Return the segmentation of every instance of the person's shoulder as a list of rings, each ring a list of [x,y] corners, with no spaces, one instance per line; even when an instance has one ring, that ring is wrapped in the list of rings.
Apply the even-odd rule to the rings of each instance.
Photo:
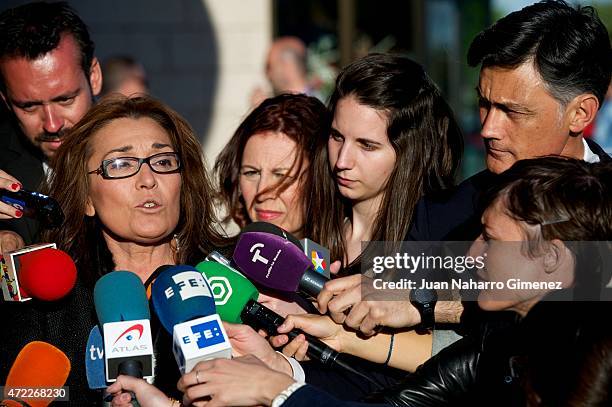
[[[485,170],[466,179],[454,188],[435,195],[429,195],[420,199],[416,206],[411,229],[405,240],[434,241],[454,239],[463,237],[472,238],[472,233],[468,231],[464,232],[462,226],[469,226],[469,230],[473,229],[473,217],[478,217],[478,225],[480,216],[479,207],[479,199],[482,193],[491,185],[494,175],[490,172]]]

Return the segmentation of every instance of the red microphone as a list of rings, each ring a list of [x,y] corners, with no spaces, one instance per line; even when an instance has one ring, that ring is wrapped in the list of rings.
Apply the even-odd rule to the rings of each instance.
[[[2,295],[5,301],[17,301],[22,302],[34,298],[45,301],[53,301],[61,299],[71,291],[76,281],[76,267],[69,255],[62,251],[55,249],[55,243],[36,245],[5,253],[0,275]]]
[[[40,300],[49,301],[55,301],[60,299],[67,295],[72,289],[76,281],[76,267],[72,259],[68,254],[61,250],[50,248],[44,248],[44,249],[31,252],[20,257],[20,268],[19,277],[21,285],[26,292],[32,297]]]

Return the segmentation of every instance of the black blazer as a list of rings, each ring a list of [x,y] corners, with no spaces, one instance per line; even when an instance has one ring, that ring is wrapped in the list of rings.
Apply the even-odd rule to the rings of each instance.
[[[462,182],[452,193],[438,197],[424,197],[418,203],[413,218],[411,229],[405,238],[406,241],[470,241],[475,239],[481,232],[480,218],[484,208],[479,204],[482,193],[492,186],[495,181],[495,174],[485,170]],[[590,139],[585,139],[591,150],[599,157],[601,162],[608,162],[612,159],[600,146]]]
[[[16,124],[11,120],[7,118],[0,121],[0,140],[2,140],[0,154],[0,168],[20,181],[25,189],[32,191],[38,191],[43,178],[43,156],[41,152],[28,141]],[[11,230],[19,234],[24,240],[27,245],[37,242],[37,236],[39,229],[38,222],[28,218],[9,220],[0,221],[0,230]]]

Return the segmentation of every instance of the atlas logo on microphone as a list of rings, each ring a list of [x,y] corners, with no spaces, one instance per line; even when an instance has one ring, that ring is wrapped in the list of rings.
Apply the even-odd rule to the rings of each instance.
[[[111,346],[111,353],[118,353],[138,351],[144,351],[148,349],[148,347],[146,343],[141,342],[144,330],[143,324],[137,323],[129,327],[119,334]]]
[[[142,336],[142,335],[144,328],[142,324],[136,324],[128,328],[122,333],[117,338],[113,344],[114,346],[124,335],[127,341],[133,341],[131,340],[135,337],[130,333],[135,330],[138,334],[138,338],[139,340]]]
[[[175,283],[179,288],[178,293],[183,301],[195,297],[203,296],[208,297],[213,297],[210,287],[202,274],[196,271],[187,271],[175,274],[172,278]],[[175,287],[167,287],[164,292],[168,300],[175,295]]]

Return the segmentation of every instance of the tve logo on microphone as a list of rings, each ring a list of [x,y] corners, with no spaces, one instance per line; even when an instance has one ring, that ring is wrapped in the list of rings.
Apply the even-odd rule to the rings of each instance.
[[[218,358],[231,358],[231,345],[218,315],[214,314],[189,321],[174,326],[173,335],[173,351],[180,370],[183,374],[192,370],[195,365],[201,361]]]

